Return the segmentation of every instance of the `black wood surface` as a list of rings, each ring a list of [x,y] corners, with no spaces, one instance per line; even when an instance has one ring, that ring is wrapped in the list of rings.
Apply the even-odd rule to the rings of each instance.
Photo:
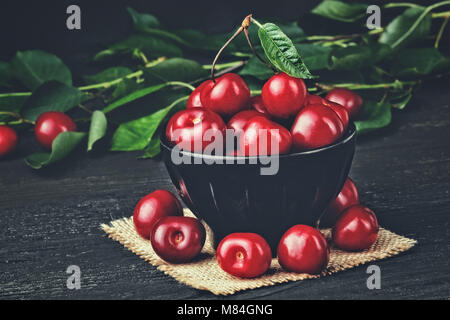
[[[124,216],[130,216],[137,201],[152,190],[163,188],[174,190],[162,162],[158,160],[136,160],[137,153],[106,153],[94,156],[79,155],[49,170],[35,171],[27,167],[21,157],[36,148],[33,135],[24,133],[17,155],[0,163],[0,299],[50,299],[213,299],[217,297],[207,292],[196,290],[180,284],[110,239],[100,230],[99,225]],[[366,265],[324,278],[273,286],[244,292],[231,296],[226,299],[268,298],[273,299],[450,298],[449,264],[450,244],[449,214],[450,206],[450,83],[439,81],[426,86],[415,97],[406,110],[394,112],[392,125],[386,129],[359,140],[351,174],[360,191],[362,201],[376,212],[382,226],[395,232],[419,240],[419,245],[406,253],[377,263],[381,268],[382,279],[381,290],[368,290],[366,286]],[[66,286],[66,267],[77,264],[82,269],[81,290],[69,290]]]

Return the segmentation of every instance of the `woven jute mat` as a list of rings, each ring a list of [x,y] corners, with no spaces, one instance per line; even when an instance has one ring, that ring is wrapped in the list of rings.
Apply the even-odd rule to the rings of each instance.
[[[360,252],[346,252],[331,246],[330,259],[327,269],[323,271],[321,275],[300,274],[283,271],[276,259],[272,260],[271,266],[267,273],[260,277],[253,279],[241,279],[228,274],[219,267],[215,257],[215,251],[212,246],[212,232],[206,224],[207,236],[203,250],[199,257],[194,262],[183,264],[171,264],[164,261],[156,255],[152,248],[150,241],[141,238],[134,229],[132,217],[112,221],[110,225],[102,224],[101,228],[113,239],[119,242],[128,249],[147,261],[166,274],[171,276],[180,282],[197,289],[209,291],[216,295],[230,295],[239,291],[273,285],[286,282],[317,278],[355,267],[369,262],[391,257],[412,248],[417,242],[412,239],[406,238],[384,229],[380,228],[377,241],[370,249]],[[320,230],[328,240],[331,235],[331,229]],[[184,209],[184,216],[194,216],[189,209]]]

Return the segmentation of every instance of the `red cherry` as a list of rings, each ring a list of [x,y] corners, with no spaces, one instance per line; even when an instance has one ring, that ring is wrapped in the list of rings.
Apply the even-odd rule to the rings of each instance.
[[[324,99],[324,105],[332,109],[339,117],[342,122],[344,130],[345,133],[349,123],[349,115],[347,111],[344,107],[339,104]]]
[[[15,148],[17,146],[18,138],[17,134],[14,129],[11,128],[3,125],[0,125],[0,157],[2,157],[12,152]]]
[[[49,112],[45,112],[40,115],[36,121],[34,130],[37,141],[44,147],[48,149],[52,149],[52,144],[54,140],[60,133],[68,131],[76,131],[77,128],[76,125],[71,118],[62,112],[56,111],[51,111]]]
[[[284,154],[290,151],[292,144],[292,138],[290,132],[285,128],[279,124],[270,120],[263,116],[257,116],[250,119],[245,126],[242,133],[239,138],[239,146],[244,155],[249,156],[280,154]],[[272,150],[272,139],[278,146],[278,153],[274,153]]]
[[[250,100],[250,105],[251,109],[255,110],[265,115],[269,118],[270,118],[270,115],[267,110],[266,106],[265,106],[263,101],[261,95],[256,95],[258,96],[253,96]]]
[[[334,226],[341,213],[346,209],[352,206],[356,205],[360,203],[359,199],[359,195],[356,187],[354,183],[350,177],[348,177],[342,189],[336,198],[331,203],[321,219],[321,226],[325,227]]]
[[[253,110],[243,110],[245,111],[241,111],[233,116],[229,121],[227,125],[227,127],[236,131],[242,131],[245,126],[250,119],[256,116],[262,116],[266,117],[265,115],[257,111]]]
[[[362,205],[355,205],[345,210],[341,215],[335,225],[332,233],[333,241],[340,249],[351,251],[358,251],[367,249],[376,242],[379,229],[378,221],[373,211]]]
[[[262,98],[269,114],[278,118],[288,118],[297,114],[303,106],[307,93],[306,85],[302,79],[292,77],[285,73],[278,73],[270,78],[264,85],[262,89]]]
[[[234,233],[225,237],[218,246],[216,254],[219,265],[224,271],[232,275],[242,278],[252,278],[257,277],[265,273],[270,266],[272,258],[271,250],[265,239],[256,233]]]
[[[157,222],[151,234],[151,240],[152,246],[156,254],[164,260],[173,263],[184,263],[192,261],[201,251],[205,242],[206,234],[205,228],[199,220],[191,217],[165,217]]]
[[[221,117],[217,114],[205,108],[193,108],[180,111],[173,115],[169,121],[166,128],[166,136],[169,141],[177,145],[182,149],[192,151],[201,152],[211,143],[215,140],[216,133],[221,135],[221,139],[225,137],[226,126]],[[212,136],[210,140],[209,137],[205,137],[205,133],[208,129]]]
[[[298,114],[291,128],[291,132],[294,146],[300,150],[310,150],[328,145],[338,140],[343,135],[344,129],[343,124],[338,115],[331,108],[318,104],[316,105],[311,105],[302,109]]]
[[[182,216],[182,206],[176,197],[168,191],[164,190],[157,190],[142,198],[135,207],[133,217],[134,226],[139,235],[146,239],[150,239],[150,236],[155,224],[163,217],[170,216]]]
[[[337,103],[341,105],[348,111],[350,118],[354,118],[360,110],[363,104],[363,100],[362,100],[361,96],[350,90],[342,88],[336,88],[330,91],[329,91],[325,98],[328,100]]]
[[[324,104],[325,100],[325,99],[317,95],[307,95],[306,99],[305,97],[304,106],[306,107],[315,104]]]
[[[297,225],[290,228],[282,237],[279,243],[277,252],[280,265],[286,270],[298,273],[303,273],[316,274],[321,272],[327,266],[329,259],[329,250],[326,239],[323,236],[317,229],[306,225]]]
[[[187,108],[188,109],[192,108],[196,108],[203,107],[203,106],[200,99],[200,94],[204,87],[208,85],[208,84],[212,82],[212,80],[209,80],[202,82],[190,95],[187,101],[186,109]]]
[[[202,105],[206,108],[218,113],[222,116],[230,116],[240,111],[248,108],[250,97],[250,91],[244,80],[239,75],[232,73],[227,73],[216,79],[215,83],[211,81],[207,83],[200,93],[200,98]]]
[[[347,129],[349,121],[349,116],[347,110],[341,105],[323,98],[317,95],[308,95],[305,100],[304,106],[306,107],[312,105],[317,104],[321,104],[325,106],[329,107],[335,111],[341,120],[343,124],[344,128],[344,132]]]

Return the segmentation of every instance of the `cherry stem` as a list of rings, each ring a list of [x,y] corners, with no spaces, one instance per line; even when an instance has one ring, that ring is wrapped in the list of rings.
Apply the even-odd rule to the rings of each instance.
[[[247,28],[244,28],[244,32],[248,43],[254,55],[264,64],[273,71],[276,72],[276,70],[259,55],[254,47],[252,42],[251,41],[251,37],[250,39],[249,33]]]
[[[244,28],[241,25],[237,30],[232,36],[221,48],[216,55],[213,61],[211,68],[211,78],[214,83],[215,83],[215,66],[220,56],[227,46],[242,32]]]

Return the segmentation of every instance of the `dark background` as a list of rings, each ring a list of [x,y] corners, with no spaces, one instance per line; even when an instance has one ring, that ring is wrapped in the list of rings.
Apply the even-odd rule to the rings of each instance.
[[[80,152],[52,168],[35,171],[25,165],[22,157],[39,150],[30,132],[21,133],[18,150],[13,156],[0,161],[0,299],[68,299],[211,299],[216,297],[209,293],[192,289],[180,284],[106,237],[98,225],[125,216],[130,216],[135,205],[142,196],[156,189],[174,189],[160,160],[137,160],[138,153],[102,153],[90,155]],[[448,215],[450,211],[450,83],[448,78],[428,82],[417,92],[405,111],[394,111],[393,122],[389,127],[359,139],[351,174],[357,185],[363,202],[375,211],[382,226],[395,232],[419,240],[418,246],[402,255],[378,263],[382,272],[382,289],[369,291],[366,287],[367,274],[364,266],[321,279],[291,283],[245,292],[229,297],[233,299],[257,298],[262,299],[392,299],[433,298],[448,299],[450,295],[449,263],[450,245],[450,232]],[[8,60],[17,50],[42,49],[58,55],[72,69],[76,83],[84,72],[93,68],[89,61],[94,53],[131,32],[131,21],[124,7],[131,6],[139,11],[153,13],[169,28],[191,27],[212,33],[230,31],[251,11],[257,17],[274,17],[299,21],[308,34],[319,34],[333,29],[333,22],[306,14],[317,2],[277,0],[275,5],[260,1],[44,1],[1,1],[0,8],[1,60]],[[79,4],[82,12],[82,31],[66,30],[66,9],[69,4]],[[71,291],[66,288],[66,268],[72,264],[80,265],[82,272],[82,290]]]

